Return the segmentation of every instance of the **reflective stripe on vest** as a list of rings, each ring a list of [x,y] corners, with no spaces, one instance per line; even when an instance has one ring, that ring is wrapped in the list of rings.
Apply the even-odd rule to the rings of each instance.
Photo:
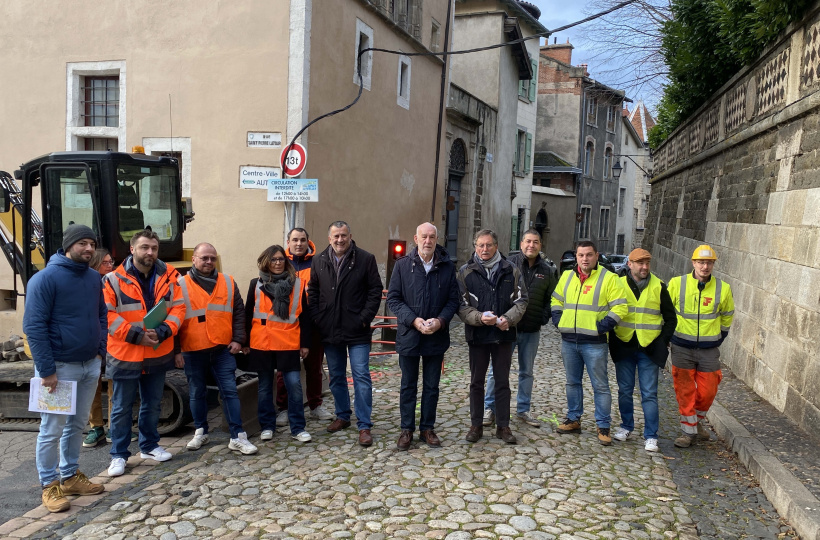
[[[629,342],[632,338],[633,334],[637,333],[638,341],[642,347],[646,347],[654,341],[660,334],[663,323],[663,320],[660,309],[661,280],[654,275],[650,273],[649,282],[639,298],[636,298],[628,284],[627,277],[623,276],[620,279],[627,295],[629,311],[628,315],[615,327],[615,334],[622,342]]]
[[[724,287],[729,287],[723,281],[713,276],[702,291],[698,290],[698,281],[690,274],[673,278],[669,283],[670,294],[675,304],[677,319],[677,325],[674,335],[681,339],[694,342],[718,342],[721,338],[721,331],[726,332],[730,328],[722,326],[719,318],[723,316],[732,316],[734,305],[726,306],[731,308],[723,313],[718,310],[722,300]]]
[[[562,294],[554,295],[559,301],[562,296],[565,301],[562,310],[557,306],[553,309],[563,311],[558,325],[559,332],[599,336],[596,323],[606,317],[612,306],[627,303],[626,299],[618,298],[600,305],[601,291],[609,273],[605,268],[599,266],[596,274],[595,270],[582,284],[574,271],[564,272],[568,276],[563,287]],[[591,294],[582,294],[583,288],[593,286],[590,282],[595,283]],[[616,321],[620,321],[620,317],[614,313],[610,314]],[[575,303],[569,302],[570,297],[574,297]],[[589,302],[578,302],[584,299],[589,299]]]
[[[185,319],[179,331],[181,348],[183,352],[197,351],[211,348],[218,345],[228,345],[232,338],[234,288],[233,279],[225,273],[218,273],[215,287],[210,295],[187,276],[180,276],[178,281],[186,311]],[[194,310],[194,304],[199,308]]]
[[[256,282],[255,299],[252,324],[250,336],[250,348],[258,350],[298,350],[300,346],[300,333],[299,316],[301,312],[301,300],[302,294],[301,281],[298,275],[295,279],[290,298],[289,318],[285,319],[278,317],[273,311],[273,302],[262,290],[263,285],[261,281]]]

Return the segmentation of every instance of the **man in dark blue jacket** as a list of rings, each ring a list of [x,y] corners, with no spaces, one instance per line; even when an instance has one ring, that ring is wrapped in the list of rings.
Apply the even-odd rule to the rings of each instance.
[[[91,483],[77,466],[85,428],[100,375],[101,359],[105,354],[107,339],[107,309],[103,298],[100,274],[88,266],[96,248],[96,234],[87,226],[74,224],[65,229],[62,249],[50,258],[46,268],[34,275],[28,284],[23,329],[27,337],[35,365],[35,376],[40,377],[43,391],[53,392],[71,381],[76,382],[76,406],[74,415],[42,413],[36,448],[36,463],[41,484],[43,505],[51,512],[66,511],[71,505],[64,495],[73,494],[85,495],[103,493],[104,485]]]
[[[444,354],[450,345],[449,324],[459,307],[459,298],[455,267],[446,250],[437,243],[437,228],[429,222],[418,225],[414,241],[417,246],[409,255],[397,260],[389,285],[387,305],[396,316],[398,324],[396,342],[402,376],[400,395],[401,433],[397,443],[398,450],[409,450],[415,426],[415,415],[420,357],[422,360],[423,386],[421,403],[420,440],[432,447],[440,447],[441,443],[434,430],[439,392],[440,373]]]

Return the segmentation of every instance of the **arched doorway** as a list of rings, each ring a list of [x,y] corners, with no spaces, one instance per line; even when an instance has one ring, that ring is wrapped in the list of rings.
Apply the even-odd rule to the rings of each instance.
[[[445,236],[446,242],[445,246],[452,260],[457,260],[460,195],[461,195],[461,184],[466,168],[466,147],[462,139],[456,139],[452,144],[449,158],[448,179],[445,196],[446,212]]]

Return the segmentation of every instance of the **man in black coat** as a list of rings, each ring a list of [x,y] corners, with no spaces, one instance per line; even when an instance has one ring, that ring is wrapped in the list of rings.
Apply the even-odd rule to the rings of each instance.
[[[434,430],[439,392],[439,384],[443,357],[450,344],[449,323],[459,308],[459,297],[455,266],[446,250],[437,243],[437,228],[429,222],[418,225],[414,239],[417,246],[408,256],[397,260],[391,277],[387,298],[387,305],[397,318],[396,350],[399,354],[399,363],[402,373],[400,396],[401,433],[396,445],[399,450],[409,450],[415,426],[415,414],[420,358],[422,358],[423,385],[421,403],[420,440],[432,447],[440,447],[441,443]]]
[[[381,302],[382,284],[374,256],[356,246],[348,224],[343,221],[336,221],[330,225],[328,233],[330,245],[320,254],[313,259],[308,290],[309,311],[315,327],[322,335],[330,378],[330,387],[335,403],[336,419],[328,426],[327,431],[333,432],[350,427],[351,408],[346,376],[347,358],[349,354],[354,387],[356,414],[360,446],[371,446],[373,441],[371,434],[372,384],[369,368],[369,357],[372,337],[371,322],[375,317]]]
[[[541,235],[534,229],[530,229],[523,233],[520,245],[520,253],[510,256],[508,260],[521,271],[528,293],[528,305],[523,317],[516,327],[519,371],[516,415],[519,420],[536,427],[540,426],[538,419],[530,414],[533,383],[533,370],[539,344],[541,327],[549,322],[551,312],[550,299],[558,280],[554,267],[550,267],[540,255],[541,245]],[[495,420],[495,382],[491,368],[488,373],[485,397],[483,424],[489,427]]]
[[[519,269],[504,258],[498,250],[498,238],[496,233],[488,229],[477,231],[474,239],[475,253],[467,263],[460,268],[457,276],[460,298],[459,316],[465,324],[465,335],[469,348],[469,358],[471,374],[470,389],[470,404],[471,426],[465,438],[469,442],[477,442],[483,435],[482,417],[484,393],[484,381],[488,367],[492,363],[496,387],[497,428],[495,436],[509,444],[517,442],[509,427],[510,403],[509,373],[513,346],[516,341],[516,326],[525,313],[528,300],[527,290]]]

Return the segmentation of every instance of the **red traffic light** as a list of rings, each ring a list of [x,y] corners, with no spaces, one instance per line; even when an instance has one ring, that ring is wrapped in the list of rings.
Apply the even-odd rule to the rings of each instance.
[[[400,258],[404,255],[406,248],[406,241],[400,240],[388,240],[388,247],[389,255],[392,260],[396,260]]]

